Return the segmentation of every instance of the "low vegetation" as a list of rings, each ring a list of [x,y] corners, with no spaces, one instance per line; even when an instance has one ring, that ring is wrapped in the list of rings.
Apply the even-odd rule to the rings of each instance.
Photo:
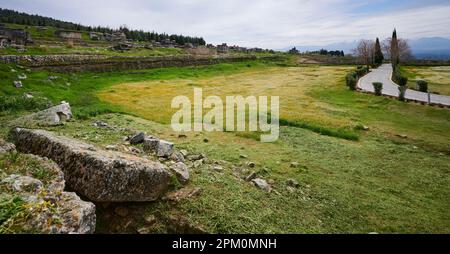
[[[433,66],[429,67],[419,66],[403,66],[404,73],[408,76],[409,80],[408,85],[409,87],[414,88],[417,81],[422,80],[427,81],[428,85],[428,92],[435,93],[445,95],[450,95],[450,88],[449,84],[450,76],[450,66]]]
[[[379,82],[374,82],[373,85],[375,93],[375,95],[380,96],[382,95],[383,83]]]
[[[189,186],[202,189],[200,196],[173,203],[167,200],[148,204],[131,204],[133,212],[130,216],[134,223],[144,223],[142,217],[153,216],[168,218],[175,215],[183,217],[189,224],[215,233],[366,233],[370,232],[391,233],[448,233],[450,226],[448,220],[450,185],[449,171],[450,115],[448,109],[401,103],[387,98],[352,92],[345,88],[345,74],[353,70],[354,66],[296,66],[289,62],[250,61],[238,63],[198,67],[173,68],[105,73],[73,73],[67,74],[36,71],[29,72],[21,90],[11,86],[15,76],[23,70],[16,66],[1,66],[0,97],[20,96],[27,92],[36,97],[44,97],[54,104],[65,99],[71,103],[76,120],[49,130],[101,146],[121,143],[125,130],[140,130],[174,142],[179,149],[185,149],[194,154],[205,153],[210,161],[226,161],[223,172],[217,172],[205,167],[194,168]],[[191,99],[194,87],[202,87],[205,95],[280,95],[281,129],[280,140],[274,143],[260,143],[250,135],[242,135],[232,132],[188,133],[182,139],[169,126],[173,111],[169,105],[174,96],[185,95]],[[131,218],[111,218],[103,208],[99,208],[97,232],[135,232],[135,228],[125,227]],[[267,193],[240,179],[253,171],[270,182],[274,191]],[[4,122],[33,110],[23,106],[11,107],[1,111],[0,119]],[[94,120],[101,120],[117,128],[101,129],[92,125]],[[152,232],[168,233],[167,227],[157,223],[151,227]],[[289,179],[298,181],[298,188],[288,188]],[[9,126],[1,124],[0,132],[5,137]],[[249,161],[256,164],[254,168],[247,167]],[[9,205],[11,197],[3,201]]]

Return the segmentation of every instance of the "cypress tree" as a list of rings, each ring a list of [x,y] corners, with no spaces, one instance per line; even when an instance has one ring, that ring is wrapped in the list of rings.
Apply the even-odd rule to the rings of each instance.
[[[383,63],[384,57],[384,56],[382,52],[380,43],[379,38],[376,38],[374,57],[374,61],[377,66],[379,66]]]
[[[391,42],[391,61],[394,68],[400,63],[400,58],[398,41],[396,29],[394,29],[394,30]]]

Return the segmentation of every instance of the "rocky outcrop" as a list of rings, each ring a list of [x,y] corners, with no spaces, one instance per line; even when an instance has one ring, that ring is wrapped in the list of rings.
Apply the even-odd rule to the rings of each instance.
[[[21,154],[17,157],[18,165],[26,165],[16,169],[9,169],[17,173],[8,175],[8,171],[0,169],[0,195],[3,200],[14,199],[24,203],[21,206],[25,208],[21,215],[13,215],[5,220],[0,227],[7,229],[9,233],[26,233],[65,234],[72,233],[85,234],[94,233],[96,222],[95,206],[93,203],[82,201],[74,192],[64,192],[65,185],[64,174],[55,163],[47,159],[32,155],[26,154]]]
[[[15,145],[4,141],[5,140],[0,139],[0,154],[5,153],[7,153],[15,151]]]
[[[11,131],[11,137],[14,141],[18,150],[22,152],[34,154],[50,158],[56,162],[60,166],[64,173],[66,182],[70,188],[85,196],[93,201],[102,202],[130,202],[153,201],[159,198],[168,188],[172,175],[167,167],[158,162],[154,162],[143,158],[117,152],[101,150],[89,145],[69,138],[58,136],[46,131],[16,128]]]

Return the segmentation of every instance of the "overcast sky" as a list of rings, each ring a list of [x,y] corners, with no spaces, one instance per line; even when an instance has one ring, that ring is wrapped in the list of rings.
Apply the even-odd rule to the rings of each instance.
[[[6,0],[0,0],[0,7],[37,14],[88,25],[101,25],[115,27],[125,24],[131,28],[204,37],[207,42],[217,44],[223,42],[245,46],[279,49],[294,45],[324,45],[337,42],[354,41],[362,38],[389,37],[394,27],[398,29],[400,36],[409,39],[437,36],[450,38],[450,0],[332,0],[168,0]]]

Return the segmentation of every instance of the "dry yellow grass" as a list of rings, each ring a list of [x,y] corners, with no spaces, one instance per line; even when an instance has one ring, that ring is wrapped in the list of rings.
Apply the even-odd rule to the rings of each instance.
[[[218,75],[211,77],[204,77],[189,79],[161,80],[119,84],[104,90],[98,94],[99,98],[105,101],[123,106],[126,110],[147,119],[163,123],[170,123],[171,117],[176,110],[171,108],[171,101],[176,96],[183,95],[189,97],[193,102],[193,93],[194,87],[203,88],[203,96],[215,95],[221,97],[224,102],[226,96],[238,95],[247,96],[280,96],[280,117],[285,119],[292,120],[300,119],[315,123],[329,126],[342,127],[350,124],[348,119],[336,117],[336,113],[342,114],[342,108],[335,108],[325,103],[316,102],[310,93],[317,88],[341,86],[340,81],[349,67],[328,67],[310,66],[308,67],[276,67],[245,70],[236,74],[224,75]]]
[[[411,75],[411,80],[414,86],[415,81],[421,79],[428,81],[429,85],[429,90],[432,92],[437,92],[444,95],[450,95],[450,66],[440,66],[436,67],[404,67]]]

